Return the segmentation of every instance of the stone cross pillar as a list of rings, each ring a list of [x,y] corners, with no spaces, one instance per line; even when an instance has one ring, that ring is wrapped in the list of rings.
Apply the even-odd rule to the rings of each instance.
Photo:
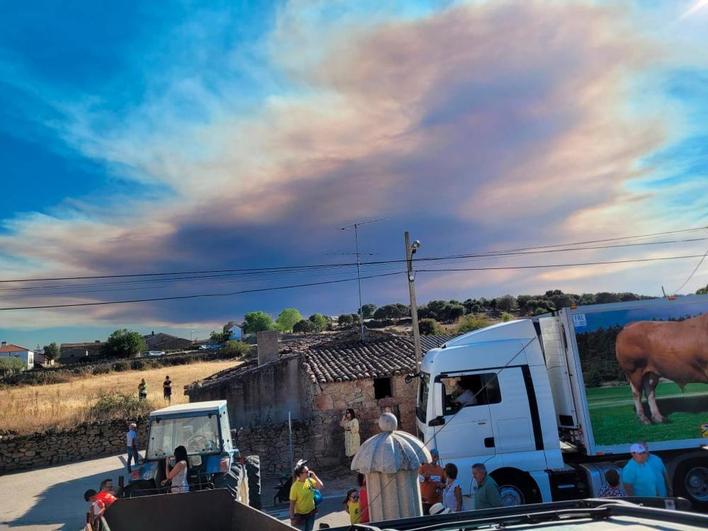
[[[363,443],[352,461],[351,469],[365,474],[366,478],[370,521],[375,522],[392,519],[420,516],[423,514],[418,477],[418,471],[421,464],[431,462],[431,454],[421,441],[409,433],[397,430],[398,423],[396,417],[390,413],[384,413],[379,420],[379,427],[383,432],[370,438]]]

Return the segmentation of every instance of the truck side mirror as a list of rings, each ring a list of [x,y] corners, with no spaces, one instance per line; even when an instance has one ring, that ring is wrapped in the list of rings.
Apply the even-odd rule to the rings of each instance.
[[[428,422],[428,426],[433,427],[441,426],[445,424],[445,420],[443,416],[439,416],[432,419]]]

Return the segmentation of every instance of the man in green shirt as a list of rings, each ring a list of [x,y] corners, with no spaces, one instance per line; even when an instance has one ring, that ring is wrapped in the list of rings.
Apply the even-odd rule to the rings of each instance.
[[[486,467],[481,462],[473,465],[472,470],[472,474],[476,482],[474,501],[475,509],[485,509],[502,506],[502,500],[500,496],[498,486],[494,479],[487,475]]]

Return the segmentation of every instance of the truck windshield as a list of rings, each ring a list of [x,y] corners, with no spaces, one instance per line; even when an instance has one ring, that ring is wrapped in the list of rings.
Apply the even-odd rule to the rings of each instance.
[[[427,415],[426,415],[429,390],[430,375],[426,373],[421,372],[418,402],[416,409],[416,413],[417,417],[421,422],[425,423],[427,420]]]
[[[146,459],[157,459],[173,455],[175,448],[181,445],[186,447],[188,455],[220,452],[218,419],[218,415],[215,413],[208,416],[202,416],[175,418],[168,418],[156,419],[151,421],[149,438]]]

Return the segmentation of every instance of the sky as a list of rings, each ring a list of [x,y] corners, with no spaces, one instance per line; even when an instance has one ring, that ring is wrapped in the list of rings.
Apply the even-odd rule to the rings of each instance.
[[[363,303],[407,302],[403,232],[421,241],[415,264],[418,301],[488,297],[560,289],[571,292],[632,291],[648,295],[692,292],[708,283],[708,263],[697,264],[708,248],[708,230],[612,241],[644,245],[486,257],[461,255],[653,234],[708,226],[708,1],[540,1],[243,1],[77,2],[0,3],[0,284],[0,339],[27,345],[100,339],[116,328],[165,331],[188,337],[205,337],[209,331],[254,309],[276,314],[284,307],[336,315],[358,308],[354,222],[358,227]],[[111,302],[206,294],[215,296],[132,303],[12,310],[6,308]],[[527,269],[480,269],[641,259],[653,261]],[[79,280],[36,280],[89,276]]]

